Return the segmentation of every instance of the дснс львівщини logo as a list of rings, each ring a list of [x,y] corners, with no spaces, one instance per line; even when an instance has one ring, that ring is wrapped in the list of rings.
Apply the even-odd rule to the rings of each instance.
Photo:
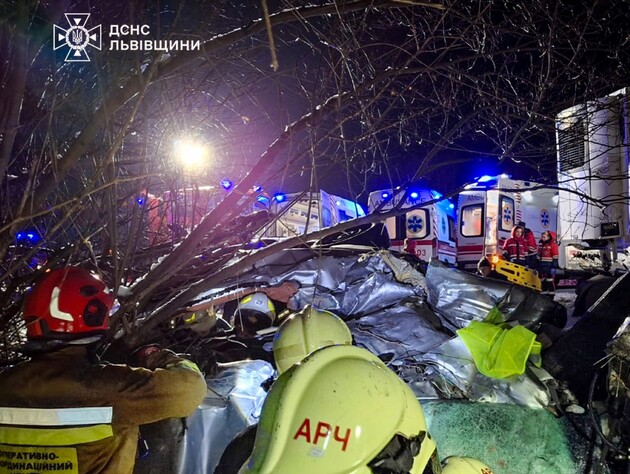
[[[56,50],[64,46],[69,48],[65,61],[70,62],[89,62],[90,60],[86,50],[88,46],[101,50],[101,24],[88,30],[85,26],[89,18],[90,13],[66,13],[65,16],[70,26],[67,30],[54,24],[53,35],[53,49]]]

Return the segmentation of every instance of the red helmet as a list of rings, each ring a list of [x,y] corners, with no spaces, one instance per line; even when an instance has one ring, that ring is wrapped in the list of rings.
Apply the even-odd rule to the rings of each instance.
[[[109,312],[113,305],[114,299],[106,285],[95,275],[80,267],[68,267],[46,273],[37,281],[25,298],[23,309],[23,317],[26,322],[28,339],[67,340],[74,340],[86,337],[104,334],[107,329]]]

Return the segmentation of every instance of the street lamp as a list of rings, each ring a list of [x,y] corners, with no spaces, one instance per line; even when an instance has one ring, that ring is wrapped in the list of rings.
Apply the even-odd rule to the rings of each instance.
[[[190,138],[184,138],[174,141],[174,155],[176,160],[187,170],[191,171],[200,170],[205,167],[208,163],[211,153],[210,147],[206,144],[203,144]]]

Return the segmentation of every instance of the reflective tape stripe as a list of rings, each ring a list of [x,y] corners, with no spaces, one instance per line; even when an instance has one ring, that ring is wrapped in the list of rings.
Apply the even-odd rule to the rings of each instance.
[[[85,427],[52,429],[46,428],[30,428],[4,427],[0,428],[0,443],[16,445],[37,446],[70,446],[97,441],[113,436],[113,431],[111,425],[96,425]]]
[[[87,425],[111,423],[113,411],[112,407],[94,407],[72,408],[26,408],[0,407],[0,424],[15,425],[46,426]]]
[[[196,364],[195,363],[185,359],[176,363],[176,366],[179,367],[194,371],[200,374],[202,374],[200,370]]]

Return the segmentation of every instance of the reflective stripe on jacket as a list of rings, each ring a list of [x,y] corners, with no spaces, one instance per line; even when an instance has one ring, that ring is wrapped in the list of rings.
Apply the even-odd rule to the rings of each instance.
[[[539,257],[541,262],[545,262],[550,263],[555,261],[557,262],[559,258],[559,251],[558,246],[555,241],[550,240],[544,243],[541,240],[539,248]]]
[[[206,394],[206,385],[201,373],[194,369],[194,364],[164,350],[162,368],[152,370],[112,364],[93,365],[88,361],[85,346],[72,346],[50,353],[41,355],[0,373],[0,472],[34,472],[50,470],[71,474],[95,474],[100,473],[123,474],[132,473],[135,460],[139,425],[174,417],[185,417],[192,413]]]
[[[512,261],[516,259],[524,260],[528,253],[528,246],[526,241],[522,238],[511,237],[507,240],[506,240],[503,246],[503,251],[508,254],[508,259]]]

